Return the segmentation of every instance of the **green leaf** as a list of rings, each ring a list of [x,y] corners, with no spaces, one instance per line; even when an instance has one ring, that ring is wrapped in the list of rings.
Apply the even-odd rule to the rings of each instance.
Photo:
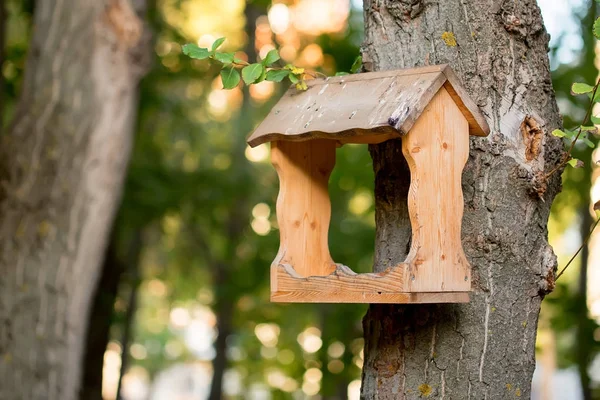
[[[233,63],[234,59],[234,53],[218,53],[218,52],[214,54],[214,58],[218,61],[226,65]]]
[[[349,75],[349,73],[347,72],[338,72],[334,75],[337,76],[342,76]]]
[[[187,44],[182,47],[183,53],[191,58],[196,59],[200,59],[200,60],[208,58],[210,54],[207,48],[201,48],[195,44]]]
[[[217,50],[225,41],[226,39],[225,37],[221,37],[214,42],[212,46],[212,50],[213,52]]]
[[[593,33],[596,38],[596,39],[600,39],[600,17],[596,19],[593,25]]]
[[[297,84],[300,80],[296,75],[291,72],[288,74],[290,80],[293,84]]]
[[[581,168],[585,165],[584,164],[581,160],[574,158],[572,158],[572,159],[568,161],[568,164],[572,166],[574,168]]]
[[[254,63],[247,66],[242,69],[242,77],[245,83],[249,85],[256,82],[262,75],[265,68],[262,64]]]
[[[593,117],[590,118],[592,123],[597,125],[600,124],[600,117],[591,116]]]
[[[266,67],[263,66],[261,75],[259,77],[255,82],[255,83],[259,83],[265,80],[266,79],[266,75],[267,71]]]
[[[557,137],[562,138],[567,136],[567,134],[561,130],[557,129],[553,130],[555,131],[552,131],[552,135]]]
[[[237,58],[234,57],[234,62],[238,64],[245,64],[246,62],[247,61]]]
[[[600,100],[600,90],[598,90],[595,95],[593,99],[592,98],[592,93],[588,93],[586,94],[589,99],[593,102],[599,102]]]
[[[590,93],[594,90],[594,87],[584,83],[573,83],[571,90],[571,93],[575,95]]]
[[[240,74],[235,68],[231,67],[227,67],[222,70],[220,74],[222,81],[224,89],[233,89],[239,84],[240,80]]]
[[[591,140],[586,137],[580,137],[580,140],[584,143],[590,148],[595,148],[595,145]]]
[[[593,132],[597,131],[597,127],[595,126],[581,126],[581,130],[584,131],[589,131]]]
[[[362,57],[360,54],[355,60],[352,65],[350,71],[353,74],[360,72],[360,71],[362,67]]]
[[[280,59],[280,55],[276,49],[273,49],[267,53],[266,57],[262,60],[262,64],[265,66],[269,66]]]
[[[577,136],[577,132],[573,131],[574,130],[565,129],[564,132],[568,138],[572,139],[576,137]]]
[[[284,79],[289,75],[289,71],[287,70],[269,70],[266,74],[266,80],[276,82],[280,82]]]

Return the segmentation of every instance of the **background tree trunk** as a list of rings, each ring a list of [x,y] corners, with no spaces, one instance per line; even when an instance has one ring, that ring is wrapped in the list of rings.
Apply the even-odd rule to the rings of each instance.
[[[36,3],[35,26],[22,93],[15,119],[0,144],[0,399],[76,399],[79,388],[81,365],[89,307],[121,189],[131,146],[137,100],[136,87],[144,69],[146,35],[139,17],[143,10],[144,0],[47,0]]]
[[[580,268],[575,296],[574,312],[576,315],[577,326],[576,327],[576,338],[574,346],[576,363],[582,391],[582,400],[593,400],[590,374],[588,370],[593,360],[593,350],[590,345],[590,337],[594,338],[594,331],[596,327],[594,321],[590,319],[588,312],[588,304],[587,287],[589,272],[589,267],[590,249],[588,244],[584,244],[581,252],[580,259]],[[582,207],[580,214],[582,218],[580,229],[580,236],[584,242],[589,235],[594,221],[590,212],[589,207]]]
[[[212,361],[213,374],[209,396],[209,400],[217,400],[223,398],[224,382],[224,376],[229,364],[227,357],[227,338],[234,333],[235,329],[233,322],[236,301],[228,289],[228,284],[235,273],[235,266],[240,264],[236,261],[235,250],[244,238],[244,230],[250,223],[250,204],[247,196],[239,194],[232,205],[228,220],[225,227],[229,241],[226,259],[217,258],[208,246],[204,246],[205,256],[213,260],[210,264],[213,275],[212,279],[215,290],[215,299],[213,308],[216,318],[217,336],[214,343],[216,355]],[[246,147],[245,141],[240,139],[248,128],[249,121],[252,121],[252,112],[253,108],[248,87],[246,86],[242,89],[243,99],[239,114],[234,122],[239,129],[235,132],[238,136],[236,143],[231,147],[232,159],[245,161],[244,154]],[[244,12],[246,22],[244,30],[247,36],[247,40],[244,51],[252,63],[257,59],[256,44],[256,20],[261,14],[261,9],[255,4],[247,3]],[[249,169],[244,168],[231,180],[236,184],[249,179],[247,174]]]
[[[79,400],[102,400],[102,388],[104,357],[110,337],[110,330],[114,317],[114,303],[118,293],[120,279],[126,267],[119,258],[117,252],[115,234],[113,233],[107,247],[98,281],[91,304],[86,342],[82,367],[82,380],[79,395]]]
[[[362,381],[362,397],[368,399],[413,399],[422,397],[456,399],[484,399],[529,398],[534,367],[536,329],[541,300],[553,288],[556,258],[547,242],[547,222],[551,203],[560,186],[559,172],[546,183],[542,176],[556,165],[562,152],[562,143],[549,133],[561,124],[550,79],[547,36],[536,0],[513,1],[451,0],[435,2],[416,0],[365,0],[366,38],[362,49],[366,70],[380,70],[449,63],[486,115],[492,131],[488,138],[472,139],[470,156],[463,178],[465,213],[463,221],[463,245],[473,268],[473,291],[470,304],[407,306],[372,305],[364,319],[365,359]],[[400,140],[371,146],[376,178],[376,237],[375,270],[403,261],[409,248],[410,228],[406,199],[410,179],[407,166],[402,160]]]

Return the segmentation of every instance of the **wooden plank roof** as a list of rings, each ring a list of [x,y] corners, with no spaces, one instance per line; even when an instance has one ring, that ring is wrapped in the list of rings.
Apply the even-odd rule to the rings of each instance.
[[[280,140],[299,141],[318,138],[333,139],[348,143],[362,143],[367,136],[372,143],[374,137],[380,136],[382,141],[396,137],[400,137],[408,132],[436,93],[443,87],[448,91],[469,123],[469,131],[470,135],[485,136],[489,134],[489,126],[477,106],[469,97],[456,76],[448,65],[439,65],[418,68],[357,74],[307,81],[308,91],[299,91],[292,86],[248,139],[248,143],[253,147],[269,141]]]

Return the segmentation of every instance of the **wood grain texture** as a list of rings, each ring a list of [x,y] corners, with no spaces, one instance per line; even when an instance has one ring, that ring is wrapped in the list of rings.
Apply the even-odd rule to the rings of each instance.
[[[277,218],[280,231],[280,245],[275,264],[292,264],[299,276],[311,276],[328,275],[334,271],[336,267],[330,255],[328,245],[328,232],[331,215],[331,205],[328,190],[328,180],[335,163],[336,142],[329,140],[314,140],[305,142],[295,143],[282,141],[272,142],[271,159],[279,175],[280,189],[277,201]]]
[[[435,292],[429,293],[423,292],[417,293],[405,291],[404,276],[408,266],[403,264],[390,268],[384,272],[356,274],[346,266],[339,264],[334,272],[327,276],[319,276],[303,277],[297,274],[292,266],[279,264],[275,267],[277,284],[277,290],[271,290],[271,301],[278,302],[309,303],[401,303],[405,304],[416,303],[446,303],[469,302],[469,292]]]
[[[412,230],[412,238],[410,251],[406,260],[410,267],[409,291],[421,292],[442,291],[469,291],[471,286],[470,268],[461,245],[461,225],[463,213],[463,197],[461,183],[462,171],[469,155],[468,124],[460,110],[446,90],[442,88],[428,105],[411,131],[402,140],[402,150],[411,171],[411,181],[408,199],[408,206]]]
[[[443,86],[447,90],[465,118],[467,119],[469,126],[469,133],[476,136],[488,136],[490,129],[483,114],[479,110],[477,105],[466,91],[458,78],[450,66],[446,65],[443,72],[447,80]],[[485,134],[484,135],[478,130],[477,126],[484,127]]]
[[[470,298],[469,292],[461,292],[405,293],[379,293],[374,292],[352,293],[344,291],[346,290],[321,292],[303,289],[295,291],[281,291],[271,293],[270,301],[280,303],[348,303],[357,304],[361,303],[368,304],[419,304],[468,303]]]
[[[410,131],[424,109],[441,87],[445,86],[469,123],[469,130],[472,135],[486,136],[489,132],[489,128],[484,117],[474,102],[470,100],[457,78],[448,66],[442,65],[414,69],[368,73],[332,78],[310,80],[306,91],[299,91],[291,87],[249,138],[248,143],[253,147],[266,142],[278,140],[301,141],[320,138],[337,140],[343,143],[377,143],[393,138],[398,138]]]
[[[410,131],[402,139],[403,153],[411,172],[411,184],[408,196],[408,204],[412,229],[412,246],[405,261],[380,273],[357,274],[347,267],[334,263],[328,250],[328,231],[331,213],[331,206],[328,191],[328,180],[334,165],[337,141],[321,139],[300,142],[276,141],[272,143],[272,161],[280,178],[280,190],[277,202],[277,217],[280,230],[280,248],[271,268],[271,290],[274,301],[298,302],[415,303],[464,301],[464,294],[469,292],[471,287],[470,267],[463,252],[461,241],[461,226],[463,211],[463,197],[461,185],[462,171],[469,154],[469,124],[451,94],[441,86],[422,112]],[[431,293],[461,293],[438,298]]]

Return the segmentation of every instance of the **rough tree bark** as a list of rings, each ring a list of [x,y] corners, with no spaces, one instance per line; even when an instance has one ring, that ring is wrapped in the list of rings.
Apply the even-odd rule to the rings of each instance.
[[[486,115],[493,132],[488,138],[472,139],[470,157],[463,176],[465,211],[463,223],[463,245],[474,270],[471,303],[462,305],[372,306],[364,318],[365,358],[362,381],[362,397],[366,399],[412,399],[424,397],[446,399],[486,399],[529,398],[534,365],[536,329],[541,300],[554,286],[556,259],[547,241],[547,222],[550,206],[560,186],[559,172],[546,182],[542,176],[555,166],[562,153],[561,143],[549,133],[561,124],[550,80],[547,36],[536,0],[455,0],[435,1],[413,0],[365,0],[366,38],[362,49],[366,70],[380,70],[446,63],[450,64]],[[409,183],[408,172],[398,140],[371,147],[376,179],[376,271],[403,260],[409,247],[410,228],[406,199]]]
[[[136,88],[145,66],[147,36],[139,16],[143,10],[144,0],[44,0],[36,4],[34,31],[21,97],[15,119],[0,143],[0,399],[75,399],[79,388],[82,356],[90,302],[119,196],[131,146],[137,99]]]

